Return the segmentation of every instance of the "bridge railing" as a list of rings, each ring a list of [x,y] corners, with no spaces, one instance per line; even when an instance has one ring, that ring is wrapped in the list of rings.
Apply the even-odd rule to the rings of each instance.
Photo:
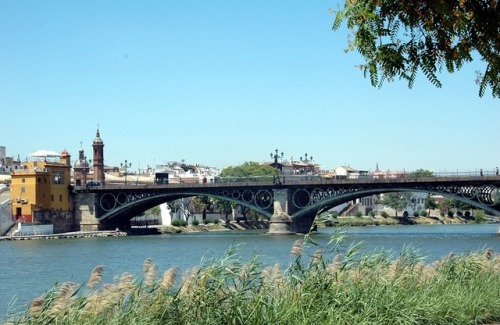
[[[100,189],[141,188],[156,188],[209,187],[234,186],[249,186],[253,185],[258,186],[265,185],[269,186],[274,185],[289,184],[308,184],[315,183],[319,184],[339,182],[368,181],[401,181],[414,179],[449,178],[500,177],[496,170],[478,170],[471,171],[440,171],[429,174],[424,174],[412,172],[405,172],[389,174],[385,173],[352,174],[344,175],[291,175],[269,176],[237,177],[216,177],[213,182],[196,182],[191,180],[187,181],[180,180],[180,182],[163,184],[148,183],[140,182],[118,183],[106,183],[105,185],[93,186],[77,186],[74,188],[78,190],[85,189]]]

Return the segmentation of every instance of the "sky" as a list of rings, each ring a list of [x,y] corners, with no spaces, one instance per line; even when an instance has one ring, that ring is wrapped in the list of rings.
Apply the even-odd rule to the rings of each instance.
[[[125,161],[132,163],[131,170],[176,161],[221,168],[250,161],[265,162],[276,149],[287,158],[299,159],[307,154],[325,170],[344,165],[363,170],[374,170],[377,164],[381,170],[415,170],[421,168],[438,172],[449,171],[491,170],[500,165],[500,100],[492,98],[490,90],[480,99],[474,72],[485,68],[478,59],[453,74],[441,73],[442,89],[435,88],[420,72],[412,90],[402,80],[375,89],[356,66],[364,62],[357,52],[345,53],[348,32],[345,27],[335,32],[331,29],[334,16],[328,10],[337,8],[338,1],[314,0],[194,1],[190,0],[146,1],[111,0],[107,1],[24,1],[0,0],[0,146],[5,146],[8,156],[24,159],[37,150],[68,151],[75,161],[81,146],[92,159],[92,143],[98,127],[104,144],[105,165],[116,166]]]

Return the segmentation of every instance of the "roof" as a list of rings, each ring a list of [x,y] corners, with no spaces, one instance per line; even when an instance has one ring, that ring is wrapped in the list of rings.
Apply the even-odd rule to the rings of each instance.
[[[45,157],[59,157],[62,155],[59,153],[54,151],[44,150],[39,150],[29,155],[31,157],[40,157],[44,158]]]

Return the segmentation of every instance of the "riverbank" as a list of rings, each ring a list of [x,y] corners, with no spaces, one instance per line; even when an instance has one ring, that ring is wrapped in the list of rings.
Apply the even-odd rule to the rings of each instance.
[[[186,233],[209,232],[241,231],[248,230],[265,230],[269,229],[269,221],[263,220],[264,221],[231,222],[227,225],[222,223],[184,226],[151,226],[147,228],[134,228],[128,231],[104,231],[74,232],[55,234],[16,236],[0,236],[0,241],[12,241],[27,240],[50,239],[77,238],[110,237],[117,237],[143,235],[172,234]],[[476,223],[457,217],[452,218],[448,217],[386,217],[376,216],[374,217],[342,217],[331,219],[324,223],[319,224],[319,227],[335,227],[358,226],[409,225],[442,224],[459,224]]]
[[[447,217],[388,217],[376,216],[374,217],[342,217],[331,219],[326,222],[319,225],[321,227],[365,226],[401,225],[448,224],[459,224],[476,223],[457,217],[453,218]],[[193,226],[178,227],[174,226],[157,226],[159,233],[169,234],[214,231],[231,231],[254,230],[262,229],[264,230],[269,228],[269,221],[263,220],[264,221],[231,222],[227,225],[222,223]]]
[[[27,240],[50,239],[57,239],[80,238],[85,238],[108,237],[120,237],[127,236],[127,232],[115,231],[93,231],[89,232],[72,232],[56,234],[33,235],[19,236],[1,236],[0,241],[14,241]]]
[[[164,234],[187,233],[196,232],[219,231],[237,231],[246,230],[269,229],[269,221],[248,221],[246,222],[231,222],[227,225],[222,223],[201,225],[196,226],[192,225],[184,227],[174,226],[158,226],[157,228],[159,232]]]
[[[444,224],[460,224],[475,223],[474,221],[458,217],[443,217],[431,216],[425,217],[421,216],[415,217],[388,217],[376,216],[372,217],[366,216],[364,217],[341,217],[330,219],[324,223],[327,226],[371,226],[394,225],[421,225]]]

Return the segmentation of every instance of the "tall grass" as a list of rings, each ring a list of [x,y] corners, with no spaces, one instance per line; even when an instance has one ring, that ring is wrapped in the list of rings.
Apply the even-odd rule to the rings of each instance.
[[[325,246],[319,246],[312,235],[306,235],[304,240],[296,241],[291,250],[292,263],[283,269],[280,265],[267,266],[260,263],[258,256],[244,262],[233,247],[222,257],[201,262],[200,266],[187,270],[181,275],[176,267],[159,274],[156,265],[149,259],[145,260],[142,275],[121,274],[112,284],[101,283],[103,269],[100,265],[93,270],[87,283],[83,285],[67,282],[55,287],[33,301],[27,311],[10,317],[9,324],[480,324],[500,321],[500,257],[490,250],[466,255],[450,255],[432,264],[424,264],[421,256],[412,248],[404,248],[397,257],[386,251],[367,254],[361,253],[360,244],[344,247],[343,234],[338,231]]]

